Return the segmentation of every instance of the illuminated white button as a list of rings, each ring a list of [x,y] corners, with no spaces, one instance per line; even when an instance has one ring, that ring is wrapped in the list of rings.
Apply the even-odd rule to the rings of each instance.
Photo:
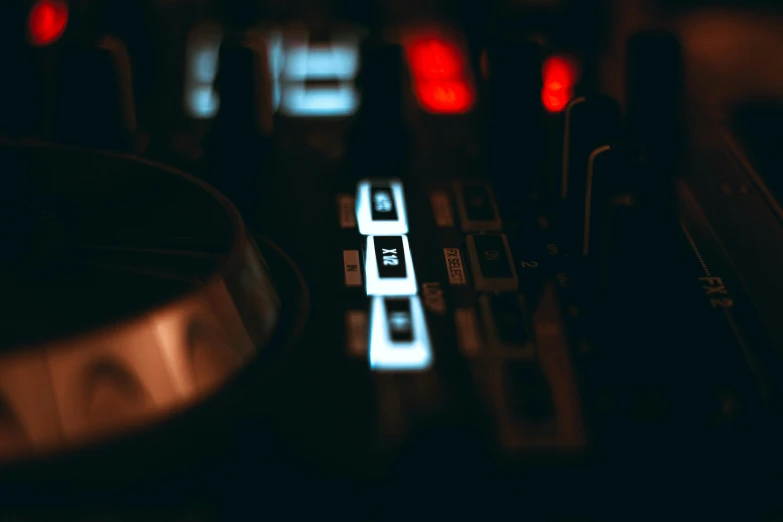
[[[219,98],[213,88],[213,83],[218,67],[218,51],[222,37],[222,32],[219,27],[207,24],[195,28],[188,37],[187,52],[187,61],[185,79],[185,94],[184,99],[185,109],[189,116],[200,119],[208,119],[215,116],[219,107]]]
[[[381,296],[408,296],[417,294],[417,285],[410,252],[407,236],[369,236],[367,241],[366,264],[365,269],[367,294]]]
[[[188,99],[188,108],[190,117],[207,119],[215,116],[219,110],[220,101],[216,93],[213,89],[212,85],[199,85],[191,88]]]
[[[358,43],[354,41],[347,42],[333,42],[328,45],[314,46],[310,47],[306,45],[292,46],[287,53],[284,75],[286,80],[353,80],[357,74],[359,61]]]
[[[356,209],[359,232],[364,235],[400,235],[408,233],[408,224],[402,184],[400,180],[393,179],[389,180],[363,180],[359,182],[357,190]]]
[[[345,83],[334,86],[307,86],[303,84],[291,84],[283,85],[280,110],[288,116],[307,117],[328,117],[349,116],[357,111],[359,104],[359,96],[353,84]]]
[[[432,351],[422,304],[418,297],[379,297],[373,298],[369,353],[370,367],[376,370],[413,371],[427,369],[432,364]]]

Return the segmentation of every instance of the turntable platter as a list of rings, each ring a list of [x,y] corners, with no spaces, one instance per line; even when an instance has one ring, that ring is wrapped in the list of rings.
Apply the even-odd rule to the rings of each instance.
[[[278,325],[282,307],[268,267],[234,207],[219,193],[186,174],[130,158],[48,146],[2,146],[0,152],[5,178],[14,182],[0,197],[0,211],[3,215],[2,238],[5,254],[0,261],[0,280],[3,290],[0,330],[0,461],[65,449],[153,422],[208,395],[266,348]]]

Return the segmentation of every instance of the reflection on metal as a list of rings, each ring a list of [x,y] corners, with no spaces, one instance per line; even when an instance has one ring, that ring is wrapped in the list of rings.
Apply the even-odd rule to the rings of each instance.
[[[31,347],[18,355],[0,358],[0,392],[8,398],[0,416],[0,460],[18,457],[28,451],[39,452],[77,445],[114,432],[129,430],[164,416],[195,401],[216,389],[254,355],[257,346],[263,346],[276,322],[278,310],[274,299],[266,302],[233,299],[221,277],[200,291],[132,322],[79,338],[42,347]],[[255,326],[264,325],[264,329],[247,329],[236,306],[239,300],[243,303],[245,317],[256,317]],[[20,445],[18,433],[30,432],[28,445]],[[10,414],[14,410],[18,424],[9,424]],[[247,293],[268,292],[257,287]]]

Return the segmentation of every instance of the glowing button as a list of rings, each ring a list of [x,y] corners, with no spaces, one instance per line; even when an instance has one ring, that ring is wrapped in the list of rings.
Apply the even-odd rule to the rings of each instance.
[[[424,370],[432,364],[432,351],[424,313],[420,298],[415,297],[375,297],[372,302],[372,313],[369,350],[370,368],[377,370],[408,371]]]
[[[392,180],[363,180],[359,182],[357,190],[357,206],[356,210],[359,232],[363,235],[402,235],[408,233],[408,226],[402,182],[393,178]]]
[[[434,38],[421,38],[407,43],[408,59],[414,75],[423,80],[440,79],[454,79],[462,76],[464,67],[461,52],[455,45],[450,42]]]
[[[357,111],[359,104],[359,96],[352,83],[346,83],[335,86],[313,86],[309,87],[304,84],[292,84],[283,86],[280,109],[288,116],[310,117],[349,116]]]
[[[68,6],[64,1],[58,0],[40,0],[35,3],[30,12],[28,22],[28,34],[32,44],[38,46],[43,46],[55,42],[65,31],[68,19]]]
[[[337,42],[327,45],[309,47],[305,45],[299,46],[291,46],[286,55],[284,76],[287,81],[296,80],[302,81],[309,80],[353,80],[358,72],[359,58],[358,43],[352,42]]]
[[[366,264],[365,270],[367,295],[396,296],[408,296],[417,294],[417,284],[412,262],[407,236],[369,236],[367,241]]]
[[[552,56],[546,60],[542,68],[543,86],[541,95],[543,104],[546,110],[550,112],[559,112],[564,110],[573,96],[573,90],[577,80],[578,71],[575,64],[566,57]]]
[[[466,81],[458,80],[453,81],[426,81],[418,83],[416,87],[416,92],[417,98],[422,108],[429,112],[437,114],[460,114],[468,112],[472,108],[474,101],[474,95],[470,86]]]

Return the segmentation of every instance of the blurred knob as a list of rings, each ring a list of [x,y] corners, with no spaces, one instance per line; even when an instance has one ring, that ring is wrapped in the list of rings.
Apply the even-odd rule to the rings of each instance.
[[[53,123],[53,133],[55,140],[64,143],[119,150],[131,150],[135,147],[136,119],[130,63],[125,47],[121,41],[110,36],[104,36],[94,45],[76,45],[64,47],[58,61],[56,80],[57,84]]]
[[[650,156],[650,161],[670,171],[660,174],[668,176],[674,175],[681,156],[684,138],[683,101],[683,63],[681,46],[676,36],[668,32],[654,31],[645,31],[633,35],[629,40],[627,46],[627,85],[627,107],[630,130],[632,137],[647,148]]]
[[[352,171],[359,177],[365,177],[371,170],[374,176],[397,176],[401,175],[411,147],[410,137],[404,117],[403,105],[405,91],[409,85],[404,57],[404,51],[401,45],[383,42],[371,37],[361,47],[361,66],[357,80],[361,101],[359,113],[351,135],[348,150]]]
[[[222,133],[230,133],[234,135],[243,135],[249,132],[255,134],[270,134],[272,130],[272,120],[271,81],[265,43],[253,33],[239,36],[228,37],[220,44],[217,75],[215,79],[215,86],[220,102],[219,112],[215,123]]]
[[[274,159],[272,138],[273,126],[272,83],[265,43],[261,36],[253,32],[226,36],[220,45],[217,71],[214,84],[217,113],[206,137],[204,146],[209,182],[228,197],[238,208],[248,222],[254,222],[259,212],[279,207],[270,201],[261,202],[260,196],[275,194],[277,200],[284,200],[288,190],[280,186],[285,180],[268,175],[273,170],[270,164]]]
[[[523,38],[501,37],[490,42],[487,50],[488,92],[489,116],[487,138],[490,174],[502,188],[514,191],[534,186],[540,181],[537,177],[541,170],[544,147],[544,112],[541,104],[543,49],[539,42]]]

